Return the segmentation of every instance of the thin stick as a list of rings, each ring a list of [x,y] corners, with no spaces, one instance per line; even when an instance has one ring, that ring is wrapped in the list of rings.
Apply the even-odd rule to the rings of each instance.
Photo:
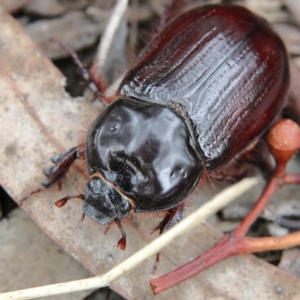
[[[153,255],[155,255],[164,247],[171,243],[176,238],[184,234],[189,230],[196,226],[201,222],[231,202],[246,191],[251,188],[259,182],[259,178],[246,178],[238,183],[227,188],[207,202],[195,212],[193,213],[171,229],[163,234],[120,264],[115,267],[105,274],[91,278],[39,287],[0,294],[0,299],[30,299],[85,290],[103,287],[108,285],[112,282],[132,271],[135,267],[148,258]]]
[[[100,46],[97,54],[94,60],[97,67],[96,69],[100,72],[105,64],[106,58],[110,49],[114,35],[117,30],[124,15],[127,9],[128,4],[128,0],[118,0],[111,17],[102,36],[100,43]]]

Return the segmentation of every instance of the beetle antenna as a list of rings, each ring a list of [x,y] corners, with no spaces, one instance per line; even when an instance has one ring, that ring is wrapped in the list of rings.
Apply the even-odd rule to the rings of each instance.
[[[79,195],[71,196],[67,196],[60,199],[55,202],[55,205],[60,208],[64,206],[69,200],[77,198],[78,199],[84,200],[84,194],[77,194]]]

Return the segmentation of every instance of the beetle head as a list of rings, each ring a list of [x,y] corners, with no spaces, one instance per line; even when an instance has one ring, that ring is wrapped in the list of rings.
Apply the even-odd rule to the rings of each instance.
[[[84,195],[83,212],[88,216],[99,223],[105,225],[109,223],[116,218],[125,218],[128,214],[132,207],[130,203],[126,198],[122,196],[111,186],[104,182],[101,178],[97,176],[93,176],[89,182],[84,185]]]

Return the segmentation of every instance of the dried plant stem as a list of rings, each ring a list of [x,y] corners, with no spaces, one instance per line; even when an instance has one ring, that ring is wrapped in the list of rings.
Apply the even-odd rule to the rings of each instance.
[[[128,4],[128,0],[118,0],[111,17],[102,36],[97,54],[94,60],[95,61],[97,66],[97,70],[102,70],[102,69],[105,64],[106,58],[110,49],[112,42],[114,36],[127,9]]]
[[[177,225],[159,237],[105,274],[87,279],[73,281],[45,286],[4,293],[0,294],[0,299],[29,299],[73,292],[97,288],[103,287],[108,285],[112,282],[125,275],[134,269],[138,265],[149,257],[158,253],[161,249],[186,232],[196,226],[201,222],[231,202],[247,190],[254,186],[259,182],[259,178],[247,178],[234,185],[225,189]]]
[[[299,245],[300,243],[300,231],[292,233],[291,233],[287,235],[279,237],[273,237],[251,238],[244,238],[241,242],[240,248],[240,252],[238,253],[251,253],[267,251],[284,249]]]
[[[180,267],[173,271],[151,281],[150,285],[154,294],[158,294],[173,286],[174,286],[210,267],[223,260],[224,259],[234,255],[247,253],[262,252],[268,250],[276,250],[288,248],[294,246],[299,245],[300,241],[300,232],[296,232],[280,237],[252,238],[247,238],[235,237],[234,233],[230,235],[226,235],[212,248],[194,260]]]
[[[235,231],[234,237],[240,238],[244,237],[250,227],[254,222],[262,211],[272,196],[276,191],[279,187],[278,183],[278,179],[275,177],[270,180],[263,192],[261,196],[253,208],[247,216],[241,223]]]

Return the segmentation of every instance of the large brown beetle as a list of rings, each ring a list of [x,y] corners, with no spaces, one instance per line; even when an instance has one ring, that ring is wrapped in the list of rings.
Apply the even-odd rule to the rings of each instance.
[[[121,227],[119,219],[126,218],[131,210],[135,212],[147,212],[166,211],[166,217],[156,228],[162,231],[181,219],[183,215],[183,202],[194,189],[201,178],[211,176],[230,164],[265,133],[280,112],[286,100],[289,81],[289,73],[286,50],[281,40],[271,29],[266,21],[240,6],[212,5],[193,9],[172,19],[154,36],[140,56],[137,63],[127,72],[116,94],[116,100],[98,115],[88,130],[85,143],[52,158],[53,167],[43,170],[48,179],[42,184],[46,187],[60,181],[76,158],[86,159],[90,179],[84,186],[84,193],[76,196],[84,200],[83,209],[84,213],[102,225],[106,225],[114,221]],[[62,198],[58,205],[62,205],[71,197]]]

